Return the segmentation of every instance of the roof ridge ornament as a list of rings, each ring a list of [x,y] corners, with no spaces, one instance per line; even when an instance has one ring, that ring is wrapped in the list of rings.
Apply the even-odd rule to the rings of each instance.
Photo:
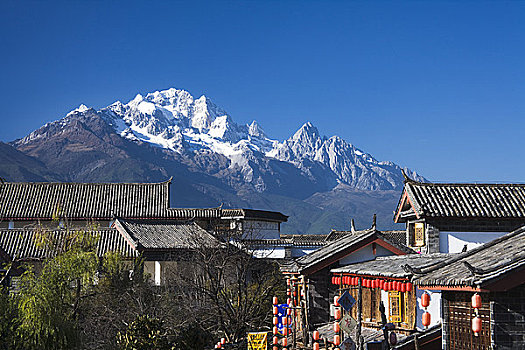
[[[412,183],[416,182],[416,181],[412,179],[408,176],[403,168],[401,168],[401,171],[404,178],[404,183]]]

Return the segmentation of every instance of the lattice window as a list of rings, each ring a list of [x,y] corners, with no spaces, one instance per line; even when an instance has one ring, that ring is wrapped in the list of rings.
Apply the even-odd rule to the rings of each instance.
[[[402,300],[401,296],[402,296],[401,292],[395,291],[389,291],[388,297],[389,299],[389,321],[392,322],[402,322],[403,317],[403,309]]]
[[[479,316],[482,320],[482,330],[478,336],[474,335],[471,328],[471,321],[475,314],[471,304],[471,293],[464,293],[456,292],[448,295],[449,300],[447,314],[448,318],[447,322],[448,336],[447,343],[450,350],[464,350],[468,349],[487,350],[491,349],[490,322],[490,310],[488,302],[483,303],[479,311]]]
[[[424,223],[420,222],[414,224],[414,245],[417,246],[424,246],[425,244],[425,240]]]

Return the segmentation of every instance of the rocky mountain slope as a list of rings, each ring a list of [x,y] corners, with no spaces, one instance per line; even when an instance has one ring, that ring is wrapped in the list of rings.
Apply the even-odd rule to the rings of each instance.
[[[403,184],[401,167],[391,162],[381,162],[337,136],[325,137],[310,123],[306,123],[290,138],[282,142],[268,137],[257,122],[246,125],[237,125],[228,114],[204,96],[196,99],[184,90],[169,89],[135,97],[126,104],[118,101],[98,111],[83,105],[67,114],[64,118],[45,125],[23,138],[10,143],[17,152],[42,166],[34,180],[91,181],[161,181],[173,175],[172,206],[201,206],[250,207],[280,211],[292,217],[284,229],[290,232],[326,232],[331,228],[348,229],[351,216],[367,226],[373,213],[378,212],[379,223],[391,228],[391,215]],[[29,179],[9,170],[2,166],[2,172],[9,181]],[[425,180],[414,172],[404,169],[410,176],[420,180]]]

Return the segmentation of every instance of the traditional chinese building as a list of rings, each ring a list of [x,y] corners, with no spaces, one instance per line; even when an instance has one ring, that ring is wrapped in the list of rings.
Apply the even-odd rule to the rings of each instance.
[[[406,224],[406,237],[408,246],[422,253],[435,253],[439,252],[454,253],[469,249],[492,240],[525,225],[525,184],[482,184],[424,183],[414,181],[406,177],[403,192],[394,215],[394,222]]]
[[[414,276],[414,284],[421,289],[441,291],[443,329],[443,350],[480,349],[525,349],[525,227],[524,227],[463,253],[454,255],[445,260],[419,268],[415,267],[410,269]],[[481,297],[476,302],[472,301],[474,294]]]

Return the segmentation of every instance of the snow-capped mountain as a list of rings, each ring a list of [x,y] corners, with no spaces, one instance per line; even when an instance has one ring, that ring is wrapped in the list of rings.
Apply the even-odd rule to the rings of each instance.
[[[261,158],[269,158],[289,163],[310,177],[318,177],[320,167],[327,177],[361,190],[398,189],[402,186],[403,179],[400,167],[392,162],[381,162],[337,136],[328,138],[321,135],[315,126],[307,122],[290,138],[282,142],[267,137],[260,125],[255,121],[248,125],[237,125],[229,115],[205,96],[196,99],[186,90],[171,89],[149,93],[144,96],[139,94],[126,104],[119,101],[99,111],[100,116],[122,137],[132,141],[143,142],[181,154],[208,150],[226,157],[230,160],[230,167],[239,167],[247,182],[253,181],[254,163],[260,163]],[[84,104],[67,114],[66,119],[89,110]],[[36,137],[37,131],[18,142],[23,143]],[[424,179],[411,170],[405,169],[414,179]],[[265,188],[260,185],[262,180],[258,178],[259,188]]]

